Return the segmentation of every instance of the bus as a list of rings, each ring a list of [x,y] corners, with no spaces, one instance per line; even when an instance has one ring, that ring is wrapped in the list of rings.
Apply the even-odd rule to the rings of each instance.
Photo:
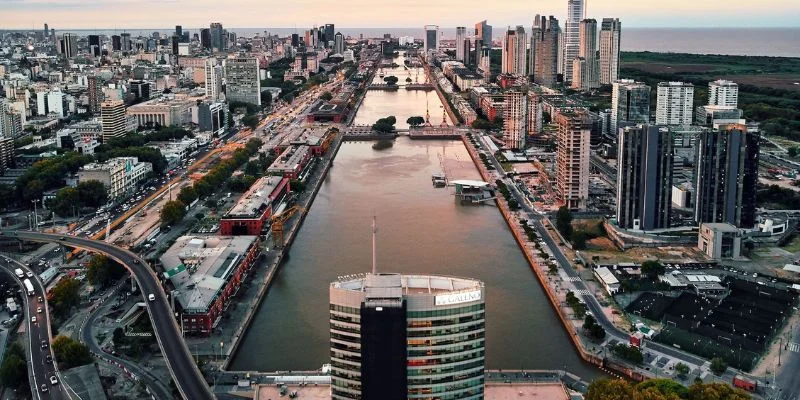
[[[32,284],[30,280],[29,279],[25,279],[23,282],[29,296],[33,296],[34,294],[34,289]]]

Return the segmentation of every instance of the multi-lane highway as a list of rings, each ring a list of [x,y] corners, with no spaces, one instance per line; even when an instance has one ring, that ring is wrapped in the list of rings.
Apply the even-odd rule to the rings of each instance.
[[[27,360],[31,390],[34,398],[42,400],[71,398],[63,387],[59,376],[50,345],[50,334],[49,311],[47,307],[44,288],[37,275],[26,266],[2,255],[0,259],[0,267],[13,277],[21,288],[21,295],[23,299],[24,316],[28,334],[27,355]],[[30,279],[34,289],[33,295],[27,295],[22,279]],[[18,278],[15,273],[15,269],[20,269],[25,273],[25,278]],[[54,376],[56,384],[50,383]]]
[[[125,266],[133,275],[142,292],[156,337],[173,379],[183,398],[195,400],[213,399],[214,397],[197,366],[182,337],[180,329],[174,318],[165,293],[154,271],[142,260],[131,252],[107,243],[78,237],[22,231],[5,231],[3,234],[25,240],[41,242],[56,242],[66,246],[74,247],[93,251],[104,254]],[[153,300],[147,300],[150,294],[154,295]]]

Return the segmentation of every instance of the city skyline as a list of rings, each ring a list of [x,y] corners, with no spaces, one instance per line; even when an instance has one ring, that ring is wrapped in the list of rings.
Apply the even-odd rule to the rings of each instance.
[[[307,0],[270,5],[269,10],[261,3],[250,0],[237,0],[234,7],[221,8],[207,0],[201,0],[190,3],[186,0],[172,0],[167,2],[120,0],[97,4],[82,0],[9,0],[2,7],[9,17],[4,22],[3,29],[38,29],[46,22],[56,29],[160,29],[180,23],[189,29],[208,25],[211,20],[223,22],[226,26],[236,28],[253,28],[268,26],[283,28],[304,27],[326,23],[309,7],[315,4]],[[343,0],[334,7],[320,7],[326,21],[336,21],[339,28],[413,28],[435,23],[443,27],[457,27],[486,18],[494,26],[528,24],[536,13],[564,18],[567,12],[564,2],[559,0],[547,0],[534,4],[521,4],[512,0],[503,0],[491,10],[455,13],[454,10],[484,10],[484,4],[476,0],[448,1],[431,4],[415,1],[407,2],[391,1],[380,7],[373,7],[365,0]],[[743,1],[728,2],[723,10],[715,4],[699,4],[686,0],[672,1],[669,8],[654,15],[650,4],[627,1],[623,3],[606,0],[587,1],[586,15],[596,18],[613,17],[625,20],[627,27],[729,27],[733,25],[741,27],[797,27],[800,16],[800,3],[789,0],[768,0],[757,4]],[[116,11],[126,17],[115,22],[108,18]],[[426,7],[427,13],[419,14],[419,7]],[[152,6],[154,13],[141,13]],[[398,16],[403,16],[404,23],[398,24]],[[250,9],[255,12],[242,13],[241,9]],[[370,26],[365,26],[363,21],[370,21]],[[258,11],[264,7],[264,16]],[[354,7],[362,12],[353,12]],[[208,10],[214,6],[214,13]]]

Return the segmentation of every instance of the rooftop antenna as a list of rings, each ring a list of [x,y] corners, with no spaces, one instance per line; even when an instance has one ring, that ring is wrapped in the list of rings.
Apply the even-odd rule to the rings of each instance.
[[[372,273],[373,275],[377,274],[376,253],[376,238],[377,228],[376,217],[377,216],[373,215],[372,234]]]

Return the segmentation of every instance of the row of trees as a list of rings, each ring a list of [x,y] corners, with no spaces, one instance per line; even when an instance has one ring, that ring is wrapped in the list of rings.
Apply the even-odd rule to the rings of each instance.
[[[634,383],[624,380],[599,379],[590,384],[586,396],[586,400],[719,400],[750,400],[750,395],[740,389],[736,389],[724,383],[707,383],[697,382],[687,388],[679,383],[668,379],[653,379],[638,383]]]
[[[108,199],[106,187],[102,182],[94,180],[79,182],[75,188],[69,187],[65,187],[57,191],[55,198],[48,200],[46,206],[58,215],[63,217],[72,216],[85,207],[97,208],[106,203]]]

